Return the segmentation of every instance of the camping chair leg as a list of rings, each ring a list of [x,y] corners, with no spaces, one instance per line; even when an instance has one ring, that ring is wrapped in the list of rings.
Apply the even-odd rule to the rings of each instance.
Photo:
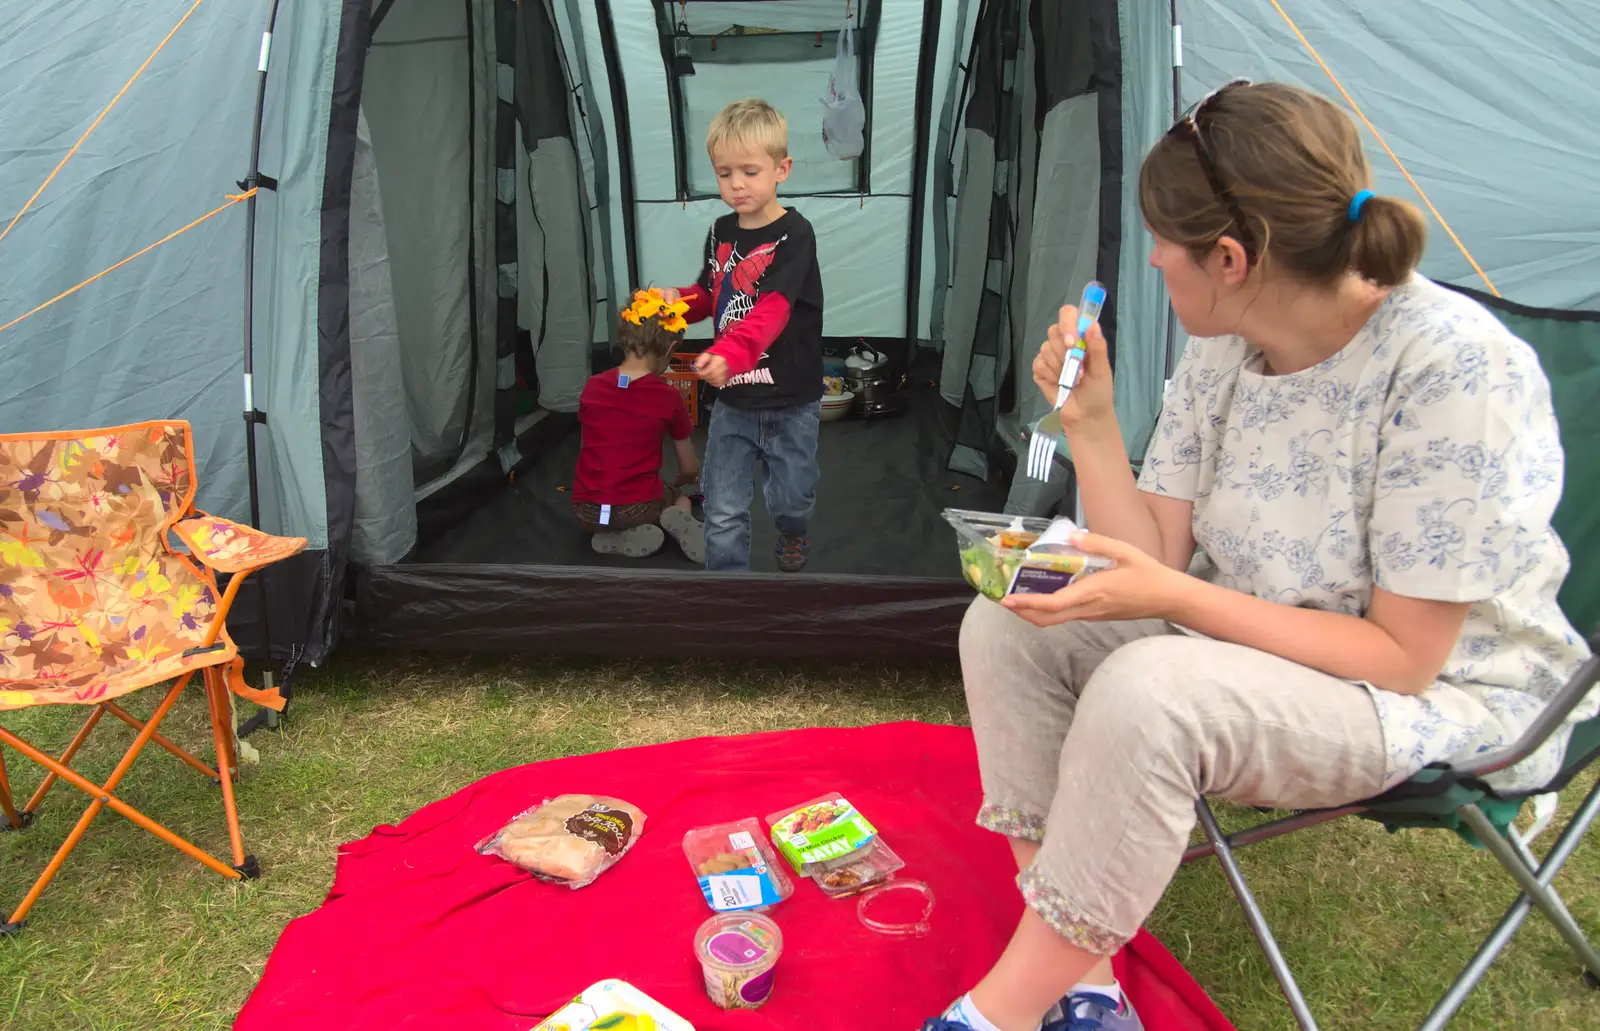
[[[62,766],[70,766],[72,759],[104,714],[105,706],[102,704],[95,707],[77,734],[58,760]],[[56,781],[57,776],[53,771],[49,771],[24,807],[24,813],[36,812],[46,794]]]
[[[211,779],[216,779],[218,775],[216,771],[172,742],[161,733],[153,733],[150,740],[160,746],[199,772]],[[142,730],[145,724],[113,702],[103,703],[109,712],[136,731]]]
[[[0,727],[0,740],[89,795],[91,802],[43,872],[6,923],[0,926],[0,933],[16,930],[63,864],[101,809],[108,806],[138,825],[229,879],[241,879],[242,875],[114,796],[113,792],[193,675],[186,672],[170,689],[104,785],[96,785]]]
[[[1600,957],[1554,892],[1548,886],[1550,882],[1536,874],[1522,858],[1512,844],[1503,837],[1476,805],[1469,804],[1461,810],[1464,820],[1487,848],[1553,924],[1562,937],[1578,956],[1592,984],[1600,979]],[[1595,801],[1600,797],[1598,787],[1591,795],[1567,832],[1594,819]]]
[[[1196,801],[1196,811],[1204,831],[1230,885],[1238,898],[1247,920],[1260,945],[1299,1026],[1305,1031],[1317,1031],[1317,1026],[1281,951],[1234,857],[1232,848],[1204,798]]]
[[[232,732],[228,717],[228,699],[221,669],[217,666],[205,670],[205,686],[216,751],[216,760],[235,869],[248,878],[257,875],[257,868],[254,858],[245,855],[234,795],[233,778],[236,767],[232,754]]]
[[[1532,899],[1526,892],[1522,892],[1421,1026],[1420,1031],[1441,1031],[1454,1016],[1488,968],[1514,936],[1532,907]],[[1513,842],[1523,860],[1538,871],[1537,878],[1541,884],[1549,885],[1578,845],[1600,809],[1600,785],[1591,793],[1551,848],[1543,864],[1537,863],[1520,842]]]
[[[1419,1031],[1441,1031],[1455,1014],[1491,964],[1514,936],[1534,904],[1525,890],[1517,898],[1446,994],[1430,1013]],[[1596,786],[1551,849],[1542,865],[1518,839],[1512,838],[1509,842],[1523,863],[1537,872],[1537,882],[1548,887],[1582,839],[1600,809],[1600,786]],[[1592,985],[1600,987],[1600,982],[1590,973],[1585,973]],[[1557,896],[1554,901],[1561,906]]]
[[[5,765],[3,748],[0,748],[0,805],[3,809],[8,825],[0,830],[23,830],[23,821],[15,808],[11,793]]]

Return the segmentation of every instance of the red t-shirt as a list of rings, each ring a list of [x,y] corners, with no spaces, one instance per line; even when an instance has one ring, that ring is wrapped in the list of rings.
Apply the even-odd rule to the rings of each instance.
[[[619,388],[619,373],[614,369],[590,377],[580,395],[579,418],[582,435],[573,488],[574,501],[621,506],[653,501],[664,494],[660,473],[663,460],[663,439],[668,436],[677,441],[689,437],[692,430],[685,401],[675,386],[658,376],[646,374]]]

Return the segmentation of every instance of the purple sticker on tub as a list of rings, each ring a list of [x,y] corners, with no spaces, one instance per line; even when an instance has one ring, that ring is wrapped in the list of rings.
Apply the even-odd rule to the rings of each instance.
[[[759,962],[768,952],[743,932],[731,931],[717,934],[707,942],[707,952],[715,959],[731,965],[747,965]]]
[[[740,989],[740,996],[743,1001],[752,1005],[762,1003],[771,993],[774,982],[775,970],[768,970],[745,983]]]

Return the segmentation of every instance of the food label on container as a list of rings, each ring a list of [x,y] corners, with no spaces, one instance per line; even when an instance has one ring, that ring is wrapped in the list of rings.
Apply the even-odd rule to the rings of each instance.
[[[784,899],[779,886],[770,872],[766,857],[749,831],[735,831],[726,836],[730,850],[701,863],[698,880],[708,905],[716,912],[738,911],[773,906]]]
[[[712,909],[718,911],[734,911],[775,904],[780,899],[764,872],[749,871],[719,875],[702,878],[701,883],[703,892]]]
[[[783,899],[764,866],[763,866],[729,873],[705,876],[699,879],[703,894],[711,908],[716,911],[735,911],[775,905]]]
[[[632,837],[633,822],[629,814],[611,808],[602,804],[596,804],[569,818],[565,823],[566,830],[576,837],[599,844],[608,854],[617,855],[623,851]]]
[[[870,843],[876,836],[876,829],[844,799],[836,799],[817,803],[786,815],[773,826],[772,835],[781,852],[798,868],[846,856]]]

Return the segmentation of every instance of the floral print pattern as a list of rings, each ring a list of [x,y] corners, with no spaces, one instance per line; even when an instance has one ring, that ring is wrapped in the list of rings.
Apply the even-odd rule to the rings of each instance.
[[[1193,501],[1193,534],[1216,568],[1217,583],[1281,603],[1362,616],[1376,586],[1407,597],[1470,603],[1466,625],[1434,688],[1410,697],[1369,687],[1385,733],[1391,786],[1432,762],[1459,759],[1512,742],[1590,653],[1555,602],[1570,560],[1549,522],[1561,494],[1564,460],[1548,382],[1532,349],[1479,304],[1418,276],[1394,290],[1345,349],[1313,368],[1289,375],[1267,375],[1261,354],[1239,337],[1191,340],[1176,371],[1140,477],[1140,489]],[[1523,762],[1489,779],[1506,788],[1542,787],[1559,769],[1566,733]],[[1592,697],[1574,713],[1573,722],[1595,715],[1600,697]]]
[[[305,548],[307,539],[277,537],[219,517],[204,515],[197,518],[185,519],[175,525],[172,532],[213,571],[232,574],[252,571],[297,554]]]
[[[0,711],[41,704],[95,703],[236,657],[236,648],[224,629],[219,630],[213,651],[185,654],[202,646],[218,615],[218,590],[213,575],[167,547],[167,530],[190,512],[196,486],[189,424],[161,421],[75,435],[0,435]]]

